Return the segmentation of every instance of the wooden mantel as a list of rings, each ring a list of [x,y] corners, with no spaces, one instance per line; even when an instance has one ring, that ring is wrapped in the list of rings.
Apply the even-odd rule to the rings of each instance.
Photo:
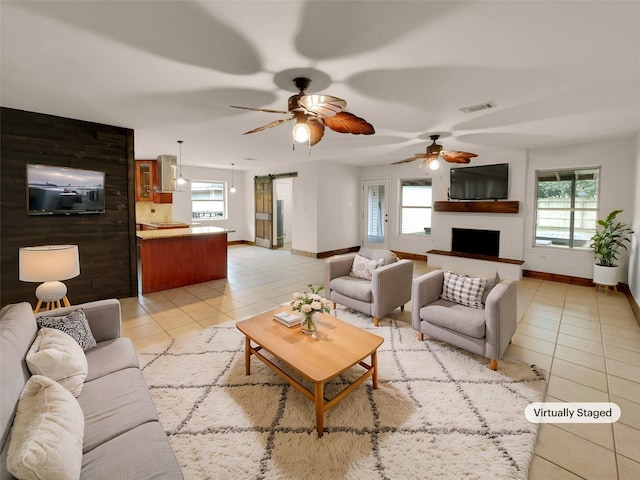
[[[519,213],[519,201],[434,201],[434,211],[439,212],[472,212],[495,213]]]

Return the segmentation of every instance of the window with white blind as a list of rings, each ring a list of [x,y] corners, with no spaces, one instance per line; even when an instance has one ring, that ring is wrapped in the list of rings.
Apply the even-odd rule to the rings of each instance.
[[[571,248],[588,248],[592,237],[596,230],[598,207],[599,168],[583,169],[538,171],[536,175],[536,189],[537,193],[536,206],[535,245]]]
[[[227,217],[226,202],[226,190],[224,182],[191,181],[191,188],[192,212],[192,219],[208,220],[206,219],[222,219]]]
[[[401,180],[400,225],[400,233],[408,235],[426,236],[431,234],[432,196],[432,186],[430,178],[422,178],[420,179],[411,179]]]

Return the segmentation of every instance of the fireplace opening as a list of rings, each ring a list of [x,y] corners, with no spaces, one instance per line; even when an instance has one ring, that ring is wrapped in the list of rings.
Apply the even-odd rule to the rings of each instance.
[[[454,252],[499,257],[500,237],[500,231],[473,229],[468,229],[452,228],[452,245],[451,250]]]

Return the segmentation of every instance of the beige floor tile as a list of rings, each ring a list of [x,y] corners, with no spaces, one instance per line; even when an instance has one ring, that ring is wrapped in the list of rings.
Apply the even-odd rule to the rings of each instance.
[[[619,377],[609,376],[608,378],[610,394],[624,398],[628,400],[637,402],[640,397],[640,383],[630,381]]]
[[[545,376],[548,377],[548,373],[550,372],[552,360],[553,357],[546,355],[512,344],[510,344],[505,352],[504,357],[509,359],[526,362],[530,365],[536,365],[537,367],[545,372]]]
[[[123,330],[122,335],[133,340],[153,335],[164,332],[164,329],[156,322],[138,326]]]
[[[613,336],[617,336],[625,338],[632,338],[640,342],[640,329],[637,325],[628,327],[623,327],[614,325],[604,324],[602,326],[602,332],[609,335]]]
[[[135,317],[127,318],[128,319],[123,318],[121,324],[123,330],[130,329],[139,326],[154,323],[155,321],[152,316],[145,312],[145,313]]]
[[[636,462],[640,462],[640,430],[618,422],[614,424],[613,423],[616,446],[616,452],[621,455],[626,457]]]
[[[204,306],[198,309],[187,312],[187,313],[193,320],[200,321],[208,318],[220,316],[222,313],[220,310],[210,305],[203,301]]]
[[[554,397],[567,402],[605,402],[609,401],[609,397],[606,392],[592,388],[568,379],[551,375],[548,383],[547,394]]]
[[[621,416],[618,422],[640,430],[640,404],[614,395],[610,395],[610,400],[618,405],[621,410]],[[639,444],[638,448],[640,448]]]
[[[586,479],[602,480],[616,478],[617,476],[616,460],[613,452],[551,424],[544,424],[539,427],[536,449],[537,455]]]
[[[555,464],[535,454],[531,463],[529,471],[528,480],[579,480],[582,478]]]
[[[533,325],[525,323],[520,323],[517,328],[516,333],[520,334],[554,343],[554,345],[557,338],[557,332]]]
[[[572,325],[578,327],[595,330],[599,332],[601,331],[601,325],[599,321],[594,321],[587,319],[573,316],[565,314],[563,314],[561,321],[563,326],[566,325]]]
[[[598,355],[603,355],[603,348],[602,343],[592,341],[569,335],[563,333],[559,333],[557,342],[558,344],[573,348]]]
[[[559,329],[560,324],[560,320],[553,320],[537,316],[530,315],[529,310],[523,315],[520,323],[531,325],[550,330],[557,333]]]
[[[172,317],[166,317],[162,319],[156,319],[157,323],[165,330],[169,330],[177,328],[192,323],[194,323],[194,319],[185,313],[183,312],[179,312],[181,313]]]
[[[133,344],[136,349],[142,349],[148,346],[155,345],[171,339],[172,338],[167,332],[163,331],[162,332],[149,336],[136,339],[132,339]]]
[[[560,359],[602,372],[606,372],[605,365],[605,358],[602,356],[593,354],[561,345],[556,345],[554,358]]]
[[[618,468],[619,476],[619,480],[635,480],[640,479],[640,463],[632,460],[620,455],[617,455]]]
[[[187,335],[196,331],[202,330],[204,327],[195,321],[188,324],[183,325],[179,327],[167,330],[167,333],[173,338],[177,338],[181,336]]]
[[[516,333],[512,338],[512,344],[547,355],[553,355],[555,347],[555,343],[528,336],[529,335],[523,335]]]
[[[233,319],[227,315],[222,313],[221,312],[218,316],[205,318],[201,320],[198,320],[198,323],[204,327],[207,327],[220,324]]]
[[[640,368],[634,365],[628,363],[620,362],[616,360],[610,359],[606,360],[608,374],[635,382],[640,382]]]
[[[573,325],[568,324],[563,321],[560,327],[560,333],[562,334],[574,336],[583,339],[599,343],[602,343],[602,335],[599,328],[597,330],[590,328],[584,328]]]
[[[604,344],[622,348],[636,352],[640,352],[640,342],[634,339],[625,337],[621,337],[608,334],[604,333],[603,338]]]
[[[598,371],[556,358],[554,358],[551,373],[552,375],[571,380],[575,382],[604,392],[608,392],[607,375],[603,372]]]
[[[640,352],[636,352],[622,348],[610,345],[609,346],[606,342],[604,346],[605,351],[605,355],[607,358],[630,364],[640,368]]]

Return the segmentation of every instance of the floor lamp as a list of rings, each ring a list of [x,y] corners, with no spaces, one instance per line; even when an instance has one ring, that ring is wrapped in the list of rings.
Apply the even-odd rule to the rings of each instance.
[[[76,277],[80,274],[79,255],[77,245],[49,245],[45,246],[25,247],[19,249],[19,277],[21,281],[30,282],[45,282],[38,286],[35,292],[38,302],[34,312],[38,312],[43,303],[46,303],[46,310],[71,305],[66,296],[67,286],[60,281]]]

